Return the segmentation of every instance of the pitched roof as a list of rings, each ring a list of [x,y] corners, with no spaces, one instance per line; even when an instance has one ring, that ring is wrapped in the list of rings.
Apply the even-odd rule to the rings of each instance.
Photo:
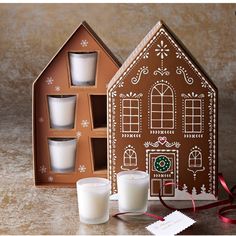
[[[86,21],[83,21],[77,28],[70,36],[68,39],[56,53],[45,67],[38,76],[37,79],[33,82],[35,83],[49,66],[50,66],[51,63],[55,58],[64,48],[71,39],[77,32],[81,27],[84,27],[87,31],[94,39],[104,50],[115,64],[120,67],[121,65],[121,64],[111,51],[105,44],[101,39],[93,30]]]
[[[215,85],[209,77],[202,67],[192,55],[189,51],[178,38],[169,28],[162,20],[157,22],[157,23],[149,32],[145,37],[138,45],[125,61],[121,67],[113,77],[111,81],[109,82],[108,86],[108,90],[112,87],[119,78],[127,73],[132,69],[132,65],[134,64],[134,60],[137,59],[142,56],[141,52],[143,51],[145,47],[161,28],[164,28],[172,38],[176,39],[175,40],[178,44],[186,53],[189,58],[196,66],[201,71],[201,75],[206,79],[207,79],[210,84],[214,89],[214,90],[218,90],[217,89]]]

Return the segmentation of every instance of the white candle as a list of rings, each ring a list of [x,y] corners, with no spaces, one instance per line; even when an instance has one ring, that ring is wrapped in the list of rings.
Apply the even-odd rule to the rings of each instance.
[[[97,60],[97,52],[70,52],[69,55],[70,68],[72,83],[72,85],[95,85],[96,70]]]
[[[148,193],[149,183],[149,176],[147,173],[140,171],[122,171],[117,174],[118,192],[119,211],[122,212],[138,212],[142,213],[146,212],[147,208]]]
[[[102,178],[86,178],[78,181],[77,182],[77,187],[78,203],[80,219],[81,222],[89,224],[99,224],[107,222],[109,219],[109,201],[110,185],[110,181],[106,179]]]
[[[76,139],[66,138],[67,139],[61,138],[52,138],[48,140],[50,157],[51,163],[51,167],[52,171],[64,173],[74,171],[75,167],[76,146]]]
[[[55,95],[56,96],[48,96],[49,110],[49,114],[50,118],[51,128],[64,129],[70,129],[74,127],[75,112],[76,96],[63,95],[59,96]]]

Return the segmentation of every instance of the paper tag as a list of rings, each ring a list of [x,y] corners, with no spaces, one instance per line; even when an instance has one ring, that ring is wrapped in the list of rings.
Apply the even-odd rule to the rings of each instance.
[[[158,221],[146,227],[147,230],[156,235],[174,235],[179,233],[185,229],[189,227],[196,222],[197,221],[195,221],[182,213],[178,211],[175,211],[173,212],[165,217],[164,216],[165,221]]]

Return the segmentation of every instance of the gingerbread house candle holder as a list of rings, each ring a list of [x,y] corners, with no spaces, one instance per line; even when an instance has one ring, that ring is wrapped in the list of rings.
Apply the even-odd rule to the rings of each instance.
[[[35,184],[38,186],[75,186],[75,183],[78,179],[86,177],[107,177],[107,143],[106,94],[107,84],[120,67],[120,63],[86,22],[83,22],[71,36],[49,63],[36,80],[33,85],[33,147]]]
[[[158,199],[159,191],[164,199],[177,200],[190,200],[189,192],[196,200],[212,200],[217,198],[217,88],[189,52],[171,31],[163,22],[158,22],[137,47],[124,63],[110,82],[108,86],[108,111],[109,127],[108,131],[109,143],[109,178],[112,183],[112,192],[117,193],[117,173],[124,170],[141,170],[149,173],[149,199]],[[169,182],[173,182],[177,185],[165,185]]]

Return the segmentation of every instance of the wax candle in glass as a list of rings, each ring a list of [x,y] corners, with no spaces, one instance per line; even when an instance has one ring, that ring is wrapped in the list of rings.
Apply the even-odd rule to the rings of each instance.
[[[71,77],[72,85],[83,86],[88,86],[95,85],[96,70],[97,62],[97,52],[69,52],[70,71]]]
[[[51,95],[49,96],[48,97],[49,108],[50,124],[51,128],[64,129],[70,129],[74,127],[75,112],[76,96],[74,95]]]
[[[77,187],[78,203],[80,219],[81,222],[89,224],[99,224],[107,222],[109,219],[109,203],[110,185],[110,181],[104,178],[97,178],[91,177],[93,178],[87,178],[77,181]]]
[[[49,146],[49,150],[51,163],[51,167],[52,171],[56,172],[63,173],[74,171],[75,166],[76,146],[76,139],[72,138],[50,138],[48,141]]]
[[[137,214],[146,212],[147,208],[148,193],[149,183],[149,176],[146,172],[138,171],[122,171],[117,174],[118,193],[118,197],[119,211],[122,212],[133,212],[137,212]]]

